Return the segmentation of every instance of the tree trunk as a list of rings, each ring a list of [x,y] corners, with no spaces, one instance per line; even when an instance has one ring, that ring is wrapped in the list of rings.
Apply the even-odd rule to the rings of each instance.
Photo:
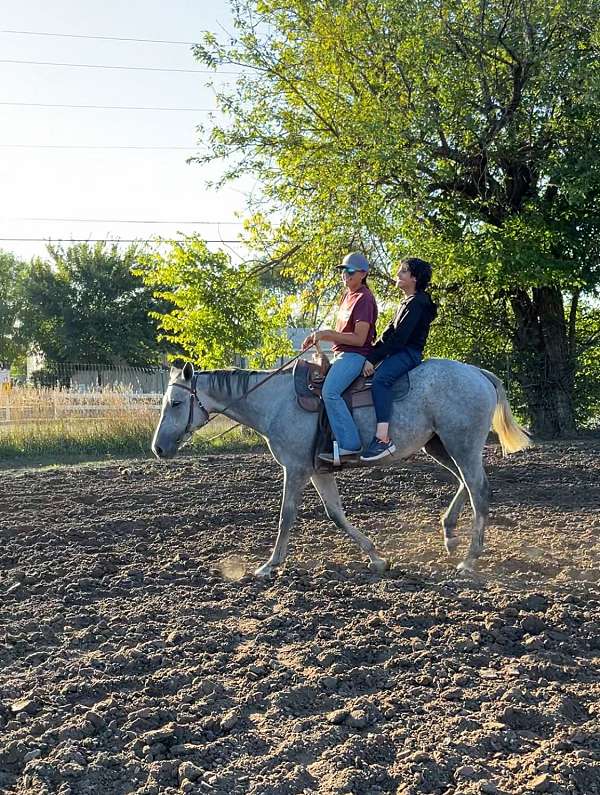
[[[518,290],[510,297],[517,324],[513,342],[515,347],[516,375],[525,395],[531,420],[531,429],[534,435],[547,438],[554,438],[571,435],[576,431],[574,415],[574,363],[565,318],[562,291],[554,287],[533,288],[531,296],[525,290]]]

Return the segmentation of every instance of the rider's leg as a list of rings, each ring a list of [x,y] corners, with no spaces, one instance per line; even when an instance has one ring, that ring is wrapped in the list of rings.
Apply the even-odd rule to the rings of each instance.
[[[322,396],[325,403],[327,414],[334,436],[338,443],[339,447],[349,451],[359,451],[361,447],[361,441],[355,423],[342,395],[346,388],[361,374],[365,359],[362,355],[350,352],[343,352],[333,362],[328,372],[322,388]]]
[[[372,395],[377,420],[376,437],[383,442],[389,442],[389,421],[391,414],[393,398],[392,387],[396,380],[419,364],[421,360],[420,354],[416,351],[405,348],[397,353],[387,357],[375,371],[372,381]]]

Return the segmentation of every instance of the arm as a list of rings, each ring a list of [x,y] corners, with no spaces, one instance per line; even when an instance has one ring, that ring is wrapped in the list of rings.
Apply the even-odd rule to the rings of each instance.
[[[385,358],[401,349],[406,343],[420,319],[423,312],[424,306],[420,299],[414,298],[407,306],[392,333],[378,342],[367,358],[371,363],[376,364]]]
[[[366,321],[357,321],[354,332],[339,332],[329,329],[325,329],[314,333],[315,341],[323,340],[346,345],[350,345],[360,347],[365,344],[369,332],[370,324]]]
[[[302,349],[304,350],[316,342],[321,341],[330,341],[335,343],[355,346],[359,347],[364,345],[368,335],[370,324],[365,321],[357,321],[354,332],[339,332],[329,329],[325,329],[317,331],[306,337],[302,344]]]

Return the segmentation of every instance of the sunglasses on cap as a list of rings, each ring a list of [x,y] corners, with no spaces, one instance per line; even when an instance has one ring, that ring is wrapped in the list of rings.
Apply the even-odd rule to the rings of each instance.
[[[358,272],[362,272],[364,271],[353,268],[343,267],[340,269],[342,273],[345,273],[349,275],[352,275]]]

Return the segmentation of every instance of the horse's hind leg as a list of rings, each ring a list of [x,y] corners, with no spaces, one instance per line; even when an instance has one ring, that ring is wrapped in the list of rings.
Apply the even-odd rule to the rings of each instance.
[[[458,566],[459,570],[466,571],[474,571],[475,563],[483,549],[485,529],[488,520],[489,504],[489,494],[488,481],[483,467],[482,458],[483,442],[479,448],[465,450],[462,445],[451,446],[445,443],[446,448],[450,454],[460,473],[470,500],[473,512],[473,521],[471,541],[466,558]]]
[[[309,477],[308,473],[303,470],[296,470],[284,468],[284,482],[279,524],[279,529],[277,539],[269,560],[258,568],[255,572],[255,576],[262,577],[270,575],[273,568],[278,566],[286,559],[290,531],[296,519],[299,500]]]
[[[388,561],[378,554],[372,541],[348,522],[344,512],[334,475],[329,473],[314,473],[310,478],[323,503],[328,517],[341,529],[346,532],[369,558],[371,568],[380,573],[386,570],[389,566]]]
[[[446,469],[452,473],[459,483],[459,488],[442,518],[443,541],[446,551],[450,555],[454,552],[460,541],[456,529],[458,518],[467,498],[467,491],[459,470],[438,436],[436,434],[425,446],[426,452]]]
[[[489,493],[488,480],[480,460],[478,467],[462,469],[473,510],[473,524],[471,541],[467,556],[457,568],[468,571],[473,570],[477,559],[483,550],[485,531],[488,519],[489,507]]]

